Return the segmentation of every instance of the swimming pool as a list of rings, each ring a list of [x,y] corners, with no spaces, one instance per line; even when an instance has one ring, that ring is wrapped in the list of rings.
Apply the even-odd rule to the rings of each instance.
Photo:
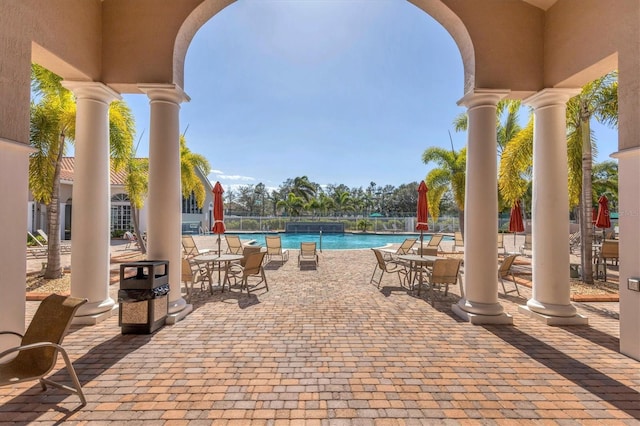
[[[407,238],[414,238],[419,239],[419,234],[357,234],[346,233],[342,234],[322,234],[322,250],[347,249],[363,249],[384,246],[388,244],[402,243]],[[288,249],[299,249],[301,242],[316,242],[320,249],[320,235],[316,233],[312,234],[284,233],[280,233],[283,248]],[[265,246],[265,234],[261,233],[241,233],[232,235],[237,235],[243,240],[255,240],[255,244]],[[424,234],[424,242],[428,241],[432,236]],[[452,240],[452,237],[445,237],[444,240]]]

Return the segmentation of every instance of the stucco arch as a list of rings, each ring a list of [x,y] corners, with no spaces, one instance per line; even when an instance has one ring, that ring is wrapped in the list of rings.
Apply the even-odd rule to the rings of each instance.
[[[406,0],[412,3],[439,22],[449,33],[454,39],[462,57],[464,69],[464,93],[474,88],[475,57],[471,38],[462,20],[448,7],[444,3],[422,0]],[[189,45],[198,30],[215,15],[235,1],[229,0],[205,0],[185,19],[176,36],[173,57],[173,68],[174,82],[183,88],[184,74],[184,62]]]

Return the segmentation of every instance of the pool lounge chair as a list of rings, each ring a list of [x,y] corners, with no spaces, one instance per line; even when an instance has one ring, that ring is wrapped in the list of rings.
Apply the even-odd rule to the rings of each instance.
[[[520,294],[519,289],[512,269],[513,263],[518,254],[511,254],[504,259],[500,265],[498,271],[498,278],[500,281],[505,295],[516,291],[519,296]],[[510,276],[511,277],[510,281],[514,282],[515,289],[507,291],[505,286],[504,279]]]
[[[459,248],[465,249],[464,248],[464,243],[463,236],[461,232],[458,231],[454,233],[454,239],[453,252],[457,252]]]
[[[300,251],[298,257],[298,266],[301,266],[301,262],[308,262],[313,263],[316,267],[319,262],[319,258],[317,253],[316,242],[300,242]]]
[[[27,231],[28,239],[30,239],[36,244],[32,246],[27,246],[27,253],[28,257],[31,256],[36,258],[41,257],[47,257],[48,253],[48,246],[41,243],[34,235]]]
[[[191,258],[203,254],[211,252],[213,250],[207,249],[201,250],[197,247],[193,238],[191,235],[182,235],[182,245],[186,258]]]
[[[266,264],[272,261],[274,257],[279,257],[283,265],[288,259],[289,255],[287,250],[282,248],[281,238],[279,235],[275,236],[271,236],[267,235],[265,239],[267,251],[266,252]]]
[[[72,253],[71,252],[71,246],[69,242],[66,242],[62,240],[60,242],[60,249],[61,253],[66,254]],[[37,234],[43,238],[47,244],[48,246],[48,235],[41,229],[37,229]]]
[[[234,254],[243,254],[243,247],[240,239],[239,236],[235,235],[225,235],[225,239],[227,244],[227,253]]]
[[[415,238],[406,238],[402,243],[396,250],[383,248],[380,249],[386,259],[395,259],[399,255],[406,254],[410,253],[410,252],[418,240]]]
[[[435,248],[441,250],[440,244],[443,238],[443,234],[437,233],[432,235],[428,242],[426,246],[428,248]]]

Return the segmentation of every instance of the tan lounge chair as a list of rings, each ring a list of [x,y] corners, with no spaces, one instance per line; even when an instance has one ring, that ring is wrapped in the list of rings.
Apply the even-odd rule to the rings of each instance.
[[[201,254],[208,253],[212,251],[209,249],[205,249],[201,250],[197,247],[193,238],[191,235],[182,235],[182,245],[186,258],[191,258]]]
[[[73,318],[78,308],[88,300],[83,299],[52,294],[41,302],[24,335],[13,332],[0,332],[2,334],[13,334],[22,338],[19,346],[11,348],[0,353],[0,359],[10,354],[17,353],[16,357],[9,361],[0,365],[0,386],[5,386],[27,381],[39,380],[44,392],[48,384],[78,395],[83,405],[86,405],[86,399],[83,393],[82,388],[67,352],[61,345]],[[49,378],[44,378],[55,368],[58,352],[62,355],[69,375],[74,386],[72,387],[53,381]]]
[[[380,249],[383,255],[387,260],[394,259],[399,255],[411,253],[410,252],[418,240],[414,238],[406,238],[398,248],[394,251],[391,249],[386,249],[384,248]]]
[[[464,249],[464,243],[463,236],[461,232],[454,232],[454,240],[453,251],[456,252],[460,248]]]
[[[239,236],[235,235],[225,235],[225,239],[227,244],[227,253],[236,254],[243,254],[243,247],[240,239]]]
[[[436,233],[438,234],[433,234],[429,240],[426,246],[428,248],[435,248],[441,250],[440,244],[443,238],[443,234]]]
[[[282,248],[281,237],[279,236],[272,236],[266,235],[265,239],[267,251],[266,252],[266,262],[269,263],[275,257],[279,257],[283,264],[288,260],[289,256],[288,251]]]
[[[298,266],[300,266],[302,262],[313,262],[316,267],[319,262],[319,257],[317,253],[316,244],[315,242],[301,242],[300,247],[300,251],[298,257]]]
[[[70,242],[60,241],[60,249],[61,253],[68,254],[71,252],[71,246]],[[48,235],[41,229],[37,229],[36,231],[38,235],[42,237],[44,239],[48,247]]]

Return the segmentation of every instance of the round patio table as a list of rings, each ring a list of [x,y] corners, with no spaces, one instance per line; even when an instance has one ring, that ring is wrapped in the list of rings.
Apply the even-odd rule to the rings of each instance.
[[[218,272],[217,288],[224,292],[224,286],[221,282],[221,271],[224,264],[225,276],[231,262],[241,260],[244,256],[240,254],[205,254],[203,255],[199,255],[193,258],[198,263],[203,263],[205,264],[210,285],[210,290],[212,294],[214,289],[212,283],[212,272],[217,269]]]

